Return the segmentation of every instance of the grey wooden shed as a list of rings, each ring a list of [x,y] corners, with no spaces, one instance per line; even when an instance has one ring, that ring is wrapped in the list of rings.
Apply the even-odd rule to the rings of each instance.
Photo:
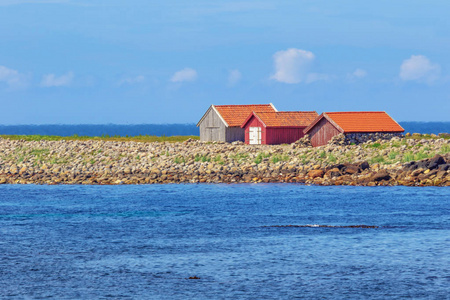
[[[276,108],[271,104],[238,105],[211,105],[200,120],[197,125],[200,129],[200,141],[221,141],[226,142],[241,141],[245,141],[245,129],[240,127],[242,124],[253,111],[262,112],[277,112]]]

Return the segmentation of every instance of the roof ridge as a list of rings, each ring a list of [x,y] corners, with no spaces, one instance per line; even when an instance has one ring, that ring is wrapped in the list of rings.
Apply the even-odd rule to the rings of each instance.
[[[270,106],[270,104],[242,104],[244,105],[238,104],[231,104],[227,105],[213,105],[217,107],[230,106]]]
[[[352,113],[387,113],[384,111],[346,111],[344,112],[324,112],[324,113],[328,114],[332,113],[331,114],[339,113],[343,114]]]
[[[273,111],[269,112],[265,111],[253,111],[256,113],[318,113],[315,111],[279,111],[275,112]]]

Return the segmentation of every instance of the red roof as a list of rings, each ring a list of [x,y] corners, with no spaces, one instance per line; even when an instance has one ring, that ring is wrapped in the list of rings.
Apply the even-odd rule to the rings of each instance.
[[[385,112],[327,112],[318,117],[309,127],[305,129],[305,134],[307,132],[324,117],[326,118],[336,125],[340,131],[344,133],[367,132],[402,132],[405,130]]]
[[[264,123],[266,127],[305,127],[311,124],[315,119],[319,115],[314,111],[295,111],[273,112],[263,112],[257,111],[253,112],[241,126],[243,128],[253,115],[254,115],[258,118]]]
[[[259,104],[257,105],[215,105],[213,106],[218,112],[222,117],[229,127],[240,126],[253,111],[270,112],[276,112],[276,109],[270,104]]]

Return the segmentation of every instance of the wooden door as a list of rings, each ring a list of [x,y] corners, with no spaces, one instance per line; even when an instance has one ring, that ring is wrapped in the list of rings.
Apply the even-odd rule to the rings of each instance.
[[[249,144],[261,144],[261,127],[250,127],[249,130]]]

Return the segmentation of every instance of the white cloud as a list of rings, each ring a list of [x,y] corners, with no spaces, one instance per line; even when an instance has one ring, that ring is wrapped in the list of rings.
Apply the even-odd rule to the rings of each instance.
[[[366,77],[368,73],[364,70],[359,68],[355,70],[352,74],[352,76],[358,78],[362,78]]]
[[[409,59],[405,59],[400,67],[400,71],[399,75],[402,80],[407,81],[415,81],[431,83],[439,78],[441,69],[439,65],[431,63],[429,59],[425,56],[421,55],[412,55]]]
[[[274,54],[273,59],[274,57],[275,73],[270,78],[280,82],[292,84],[299,83],[303,81],[307,81],[309,72],[311,68],[315,58],[315,56],[312,52],[299,49],[291,48],[284,51],[279,51]]]
[[[73,72],[69,72],[65,74],[60,76],[59,77],[53,74],[48,74],[43,76],[43,78],[41,82],[41,86],[46,87],[53,87],[68,86],[72,83],[74,76]]]
[[[170,80],[172,82],[192,82],[196,80],[198,76],[197,71],[191,68],[185,68],[181,70],[176,72],[175,73]]]
[[[130,84],[130,85],[135,84],[141,83],[145,81],[145,77],[142,75],[141,75],[134,77],[130,77],[124,78],[118,82],[119,85]]]
[[[14,88],[18,88],[22,87],[26,85],[26,76],[13,69],[10,69],[4,66],[0,66],[0,82],[5,82],[9,87]]]
[[[239,70],[235,69],[229,72],[228,80],[228,84],[231,86],[232,86],[236,84],[241,80],[242,76],[241,72]]]
[[[353,72],[352,73],[348,73],[346,79],[350,82],[354,82],[358,79],[361,79],[367,76],[368,74],[369,73],[365,70],[358,68]]]

